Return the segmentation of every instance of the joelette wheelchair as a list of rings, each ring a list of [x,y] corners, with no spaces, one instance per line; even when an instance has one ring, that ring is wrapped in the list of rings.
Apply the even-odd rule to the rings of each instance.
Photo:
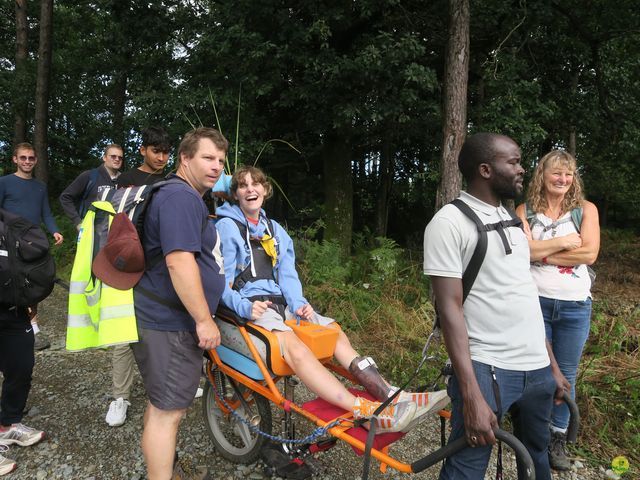
[[[206,368],[207,380],[203,397],[203,414],[212,442],[221,456],[233,462],[247,464],[255,462],[260,456],[263,448],[272,441],[286,444],[293,457],[301,452],[306,455],[330,449],[339,439],[349,444],[358,455],[364,452],[368,432],[351,414],[318,398],[298,405],[295,400],[295,387],[297,383],[292,371],[283,359],[278,339],[275,335],[238,316],[222,305],[216,315],[216,321],[221,333],[222,343],[218,348],[207,352]],[[390,456],[388,447],[406,434],[399,432],[376,434],[369,455],[379,461],[382,472],[388,467],[404,473],[417,473],[441,461],[445,458],[468,446],[464,437],[410,463],[404,462]],[[355,379],[342,367],[332,362],[338,330],[304,322],[288,321],[289,325],[324,365],[340,377],[355,383]],[[532,461],[525,447],[511,433],[497,429],[495,437],[511,448],[527,470],[527,479],[535,479]],[[293,413],[305,418],[317,427],[312,433],[297,439]],[[570,401],[572,420],[568,436],[569,441],[576,441],[578,413],[574,402]],[[281,409],[283,413],[280,431],[274,434],[272,405]],[[351,389],[352,393],[373,399],[365,390]],[[438,413],[444,419],[448,418],[449,412],[443,410]]]

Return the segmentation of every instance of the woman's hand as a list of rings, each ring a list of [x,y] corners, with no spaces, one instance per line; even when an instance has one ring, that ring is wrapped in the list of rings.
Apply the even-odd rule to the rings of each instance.
[[[259,319],[266,311],[268,309],[272,302],[268,301],[265,302],[261,301],[254,301],[252,304],[251,315],[251,319],[255,321]]]
[[[572,250],[578,248],[582,246],[582,240],[581,236],[577,233],[573,233],[559,238],[563,240],[564,242],[563,246],[565,250]]]
[[[310,321],[309,322],[313,321],[314,315],[315,317],[315,312],[313,308],[312,308],[310,304],[307,304],[297,309],[295,313],[301,318],[306,321]]]

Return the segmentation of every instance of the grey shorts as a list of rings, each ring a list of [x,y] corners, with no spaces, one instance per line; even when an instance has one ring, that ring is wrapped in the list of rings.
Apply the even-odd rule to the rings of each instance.
[[[155,407],[162,410],[176,410],[188,408],[192,403],[198,387],[203,363],[203,351],[198,346],[197,336],[195,332],[181,331],[162,331],[139,328],[139,342],[131,345],[144,383],[146,392],[150,402]]]
[[[265,313],[257,320],[253,323],[269,331],[277,330],[278,331],[293,331],[290,327],[285,324],[281,316],[277,312],[270,308],[265,311]],[[335,322],[335,320],[331,318],[323,316],[317,313],[315,313],[312,323],[325,326]],[[285,311],[285,320],[295,319],[295,317],[291,311],[287,308]]]

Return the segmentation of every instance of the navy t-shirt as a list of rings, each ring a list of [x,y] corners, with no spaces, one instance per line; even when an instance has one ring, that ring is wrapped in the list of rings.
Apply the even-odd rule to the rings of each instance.
[[[214,315],[225,285],[225,277],[219,238],[215,229],[208,219],[208,211],[201,197],[194,189],[185,182],[165,185],[155,193],[148,206],[144,222],[143,244],[147,260],[157,258],[158,253],[164,257],[173,251],[184,251],[194,253],[200,272],[201,280],[210,311]],[[159,303],[134,290],[134,301],[137,320],[140,326],[147,329],[169,331],[195,331],[195,322],[185,310],[170,307]],[[170,278],[165,261],[160,261],[142,276],[139,285],[172,303],[180,303]]]

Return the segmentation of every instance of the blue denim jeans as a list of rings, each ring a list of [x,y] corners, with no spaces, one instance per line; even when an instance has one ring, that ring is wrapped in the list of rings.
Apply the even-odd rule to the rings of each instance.
[[[550,436],[548,424],[556,385],[549,367],[527,372],[495,369],[500,396],[501,412],[498,411],[493,389],[493,382],[490,365],[473,361],[473,366],[480,389],[489,405],[500,419],[505,412],[510,412],[515,434],[531,454],[536,472],[536,480],[550,480],[551,476],[548,458],[548,447]],[[485,446],[465,449],[447,459],[440,473],[440,480],[480,480],[485,478],[485,473],[493,446]],[[458,382],[454,374],[449,381],[448,392],[452,401],[451,434],[449,438],[450,442],[464,435],[463,404]],[[519,474],[517,478],[523,478],[518,465]]]
[[[583,349],[589,334],[592,305],[591,297],[581,301],[564,301],[543,297],[539,297],[545,324],[546,336],[552,346],[552,350],[561,371],[571,385],[571,397],[575,399],[575,388],[576,376]],[[569,411],[567,405],[563,403],[554,407],[551,419],[551,424],[558,428],[566,429],[569,422]]]

